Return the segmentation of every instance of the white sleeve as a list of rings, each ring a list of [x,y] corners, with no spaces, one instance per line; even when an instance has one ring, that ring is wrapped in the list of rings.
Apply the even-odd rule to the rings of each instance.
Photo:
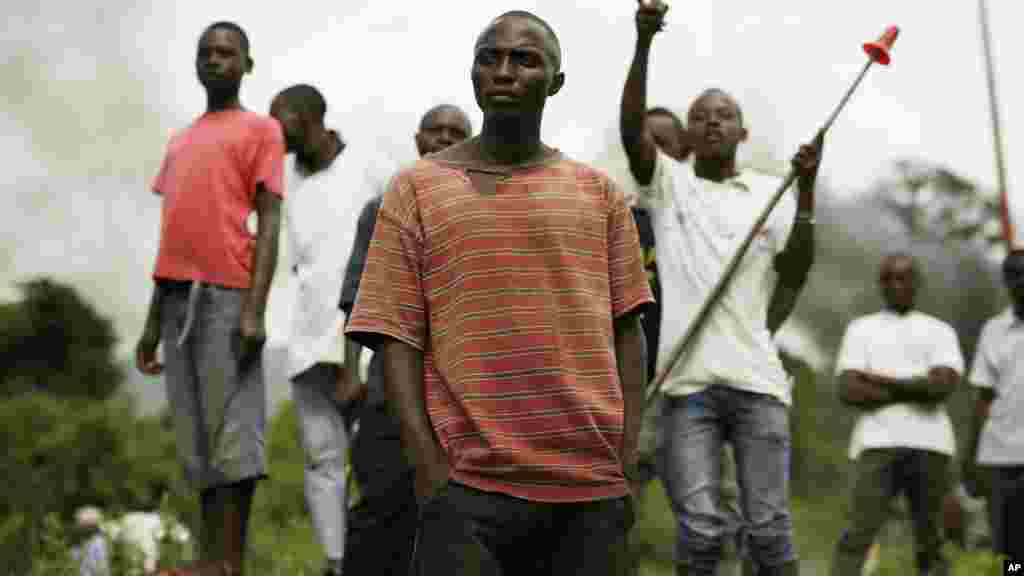
[[[961,375],[964,373],[964,362],[957,336],[953,328],[949,325],[943,322],[938,324],[936,330],[934,346],[930,360],[931,367],[945,366],[952,369]]]
[[[297,200],[295,196],[297,191],[301,186],[301,179],[296,172],[294,154],[289,154],[286,158],[285,186],[287,191],[282,202],[282,221],[284,232],[283,236],[287,245],[284,250],[289,268],[288,273],[291,274],[291,270],[298,266],[299,262],[298,240],[296,236],[296,228],[294,204]]]
[[[968,379],[969,383],[975,387],[992,389],[995,388],[998,380],[998,372],[992,361],[992,353],[991,349],[994,343],[990,323],[987,323],[983,329],[977,345],[975,356]]]
[[[656,149],[655,166],[651,181],[648,185],[641,185],[634,179],[638,195],[637,203],[640,208],[654,210],[671,206],[671,200],[674,196],[674,183],[673,172],[679,163],[666,155],[661,150]]]
[[[834,374],[838,376],[847,370],[854,370],[867,371],[868,366],[867,355],[867,339],[862,336],[863,328],[861,323],[856,320],[849,324],[844,334],[837,357]]]

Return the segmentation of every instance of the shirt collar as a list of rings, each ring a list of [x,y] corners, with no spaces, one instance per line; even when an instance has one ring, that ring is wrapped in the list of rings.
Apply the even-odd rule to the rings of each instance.
[[[692,162],[688,160],[686,162],[690,174],[694,182],[702,184],[709,182],[718,185],[727,185],[731,188],[747,192],[751,192],[755,186],[755,175],[750,169],[740,169],[737,175],[722,182],[714,182],[700,178],[696,175],[694,166]]]

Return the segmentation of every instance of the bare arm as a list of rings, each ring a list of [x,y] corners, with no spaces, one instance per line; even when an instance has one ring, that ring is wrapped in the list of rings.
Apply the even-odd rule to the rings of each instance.
[[[894,402],[892,394],[886,389],[872,380],[866,373],[856,370],[845,370],[840,374],[839,383],[839,398],[844,405],[866,410],[873,410]]]
[[[257,187],[256,198],[256,208],[259,222],[254,254],[252,283],[246,299],[247,308],[262,318],[265,312],[270,288],[277,265],[278,245],[281,217],[281,198],[270,192],[261,182]]]
[[[636,48],[623,93],[620,112],[620,133],[631,171],[636,181],[641,185],[647,185],[651,182],[655,168],[656,146],[645,126],[646,110],[646,90],[647,68],[651,43],[651,38],[640,35],[637,40]]]
[[[243,304],[239,330],[240,338],[239,360],[242,365],[247,365],[258,358],[266,339],[265,311],[271,284],[276,269],[281,215],[281,199],[259,182],[256,192],[256,209],[258,216],[258,229],[253,260],[253,274],[250,287],[246,293]]]
[[[653,177],[656,155],[656,145],[646,128],[646,90],[648,62],[653,36],[661,29],[664,12],[668,9],[659,3],[648,5],[641,3],[636,15],[637,35],[636,47],[623,92],[620,110],[620,134],[633,176],[640,185],[648,185]]]
[[[426,408],[423,378],[423,352],[404,342],[389,338],[382,342],[376,352],[382,359],[384,387],[388,402],[396,414],[400,427],[401,442],[408,462],[412,464],[416,472],[416,492],[421,499],[428,497],[448,480],[448,464],[447,457],[433,431]]]
[[[797,209],[794,223],[785,247],[776,257],[774,264],[780,278],[768,307],[767,320],[767,327],[773,335],[790,315],[803,288],[814,260],[815,246],[815,236],[813,219],[814,209],[816,178],[822,152],[824,137],[820,132],[811,143],[802,146],[792,161],[793,166],[798,174],[797,184],[798,188]]]
[[[156,375],[162,372],[163,367],[156,359],[156,351],[161,338],[161,312],[163,293],[161,286],[157,281],[153,289],[142,335],[136,346],[136,367],[141,373],[149,375]]]
[[[627,477],[632,477],[637,458],[637,451],[643,408],[647,361],[646,339],[640,320],[639,314],[631,313],[614,320],[616,361],[624,400],[624,416],[622,446],[622,460]]]
[[[960,382],[960,375],[951,368],[943,366],[936,366],[931,368],[926,377],[900,379],[874,375],[868,376],[874,381],[888,390],[898,402],[902,402],[932,405],[944,402]]]
[[[804,287],[810,269],[813,263],[815,247],[814,228],[813,224],[805,220],[798,220],[794,225],[784,250],[775,258],[775,266],[780,276],[767,310],[767,328],[774,335],[788,318],[795,306],[798,298]]]

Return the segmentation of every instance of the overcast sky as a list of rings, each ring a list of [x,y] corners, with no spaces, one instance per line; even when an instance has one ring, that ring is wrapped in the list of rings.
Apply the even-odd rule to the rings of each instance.
[[[0,179],[6,193],[0,196],[4,225],[0,230],[0,299],[15,297],[11,281],[45,273],[75,282],[100,309],[115,319],[125,352],[133,345],[144,317],[159,226],[159,199],[147,192],[169,134],[203,111],[204,96],[193,75],[196,38],[205,25],[220,18],[238,21],[249,33],[257,66],[242,88],[244,105],[265,112],[273,95],[288,84],[307,81],[320,87],[329,101],[329,121],[350,139],[372,140],[382,153],[401,163],[415,158],[412,136],[422,111],[439,102],[452,102],[468,110],[477,128],[480,122],[469,79],[473,40],[489,19],[508,9],[530,9],[550,21],[562,40],[567,85],[547,106],[543,134],[546,142],[583,161],[596,160],[615,142],[618,103],[634,41],[634,1],[548,2],[475,0],[471,2],[371,1],[263,3],[236,0],[145,3],[117,0],[98,5],[46,0],[36,3],[6,1],[0,10],[9,26],[0,40],[0,69],[6,84],[0,95],[0,147],[6,161]],[[682,110],[700,89],[717,85],[735,93],[744,107],[752,136],[744,158],[763,167],[778,166],[823,122],[866,60],[859,46],[893,23],[903,28],[890,67],[873,69],[830,134],[823,169],[824,178],[846,194],[863,189],[891,158],[913,156],[941,163],[988,187],[994,186],[995,174],[976,1],[905,0],[819,1],[694,0],[672,4],[667,30],[656,38],[651,64],[650,102]],[[993,0],[991,10],[1011,190],[1017,190],[1023,168],[1014,169],[1015,143],[1024,138],[1024,117],[1007,104],[1024,98],[1024,86],[1014,76],[1024,43],[1012,26],[1020,20],[1020,2]],[[275,288],[270,319],[273,337],[282,338],[290,287],[284,281]]]

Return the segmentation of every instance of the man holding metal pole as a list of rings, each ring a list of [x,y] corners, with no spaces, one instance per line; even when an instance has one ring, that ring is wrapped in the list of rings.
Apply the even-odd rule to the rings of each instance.
[[[722,444],[733,444],[751,555],[762,575],[798,573],[788,501],[789,451],[788,407],[791,401],[791,383],[772,340],[772,331],[782,324],[802,288],[813,259],[813,193],[824,133],[812,144],[803,146],[793,161],[799,190],[798,198],[783,197],[777,210],[759,229],[733,278],[683,359],[671,371],[663,389],[661,476],[679,522],[677,574],[714,574],[722,552],[724,519],[718,500]],[[775,179],[736,169],[736,149],[748,137],[740,108],[731,96],[717,88],[703,92],[688,112],[688,128],[695,150],[692,164],[672,163],[644,133],[647,63],[653,36],[662,29],[667,5],[657,1],[640,4],[637,14],[637,45],[622,100],[620,127],[632,174],[640,188],[640,200],[652,213],[664,297],[659,367],[665,363],[669,349],[678,340],[742,243],[779,184]]]

